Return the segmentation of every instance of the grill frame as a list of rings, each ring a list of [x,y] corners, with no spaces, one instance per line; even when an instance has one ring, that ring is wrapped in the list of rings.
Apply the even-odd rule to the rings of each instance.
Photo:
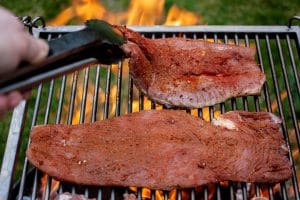
[[[283,120],[283,131],[285,139],[287,140],[290,154],[289,156],[292,160],[290,143],[283,111],[283,106],[279,94],[280,94],[271,47],[270,44],[270,39],[275,38],[278,49],[284,80],[284,84],[286,89],[291,113],[296,134],[298,141],[298,151],[299,149],[299,128],[297,124],[298,119],[295,112],[295,106],[291,93],[287,75],[285,61],[280,43],[280,39],[286,36],[287,43],[294,39],[299,58],[300,54],[300,26],[198,26],[176,27],[154,26],[130,26],[128,27],[143,34],[148,37],[152,37],[158,35],[162,37],[173,37],[180,34],[192,36],[192,38],[213,38],[216,43],[218,40],[218,34],[225,35],[224,40],[226,44],[228,38],[234,38],[237,45],[242,35],[245,40],[245,45],[249,47],[249,38],[254,36],[257,49],[258,58],[262,70],[264,71],[260,42],[261,37],[265,37],[271,71],[272,79],[275,89],[275,93],[280,116]],[[15,164],[18,153],[21,135],[23,130],[27,108],[27,104],[24,100],[14,109],[6,145],[2,166],[0,173],[0,199],[9,199],[11,194]],[[44,35],[61,34],[79,30],[84,26],[62,26],[60,27],[49,27],[33,29],[33,34],[37,37],[44,37]],[[81,107],[79,124],[84,122],[84,117],[89,75],[89,70],[87,67],[85,70]],[[70,104],[67,123],[72,125],[72,117],[74,109],[74,99],[76,92],[78,73],[76,70],[73,74],[72,88],[70,98]],[[120,115],[120,105],[122,74],[122,64],[118,64],[117,92],[115,117]],[[111,71],[111,67],[108,67],[106,89],[105,94],[104,119],[108,118]],[[62,84],[56,118],[56,123],[60,123],[62,100],[65,92],[66,76],[62,76]],[[44,124],[48,123],[51,102],[53,94],[54,80],[51,80],[47,103],[47,107],[45,115]],[[31,127],[35,125],[41,96],[42,84],[39,84],[38,90]],[[25,158],[20,185],[19,195],[18,199],[22,199],[22,194],[24,189],[28,162]],[[133,84],[131,79],[129,79],[128,96],[128,112],[132,112],[133,89]],[[292,62],[298,95],[300,95],[299,78],[297,66],[292,54],[290,53]],[[267,110],[271,111],[269,88],[271,86],[266,83],[261,94],[265,96]],[[293,163],[293,177],[292,181],[294,185],[295,198],[300,200],[299,193],[299,185],[295,170],[295,166]],[[96,119],[98,97],[96,94],[93,100],[92,121],[93,123]],[[283,182],[281,185],[282,198],[287,200],[287,188]],[[47,179],[46,195],[46,199],[48,199],[51,186],[51,178]],[[242,193],[243,199],[247,199],[247,194],[246,183],[242,183]],[[144,97],[141,93],[139,96],[139,110],[144,109],[143,101]],[[37,184],[38,170],[35,170],[33,190],[37,190]],[[99,78],[96,78],[94,94],[99,93]],[[254,96],[255,110],[260,111],[258,97]],[[248,102],[247,97],[243,99],[243,108],[248,111]],[[217,184],[217,199],[221,199],[221,193],[220,186]],[[214,112],[214,107],[209,107],[210,118],[213,118]],[[220,103],[220,111],[225,113],[225,105]],[[236,101],[232,99],[232,110],[236,109]],[[234,198],[232,184],[230,187],[231,199]],[[97,68],[96,77],[99,77],[100,71],[100,64]],[[271,200],[273,196],[272,188],[270,185],[269,190]],[[190,198],[195,199],[195,191],[192,190]],[[204,193],[204,199],[208,198],[207,188]],[[138,199],[141,199],[141,188],[138,191]],[[198,116],[202,117],[202,110],[199,108]],[[155,109],[155,103],[152,102],[151,109]],[[111,199],[114,199],[115,193],[113,189]],[[256,193],[259,194],[259,189],[256,187]],[[35,192],[31,199],[35,199]],[[84,192],[88,195],[88,189]],[[163,195],[167,197],[168,193]],[[101,189],[99,193],[101,197]],[[51,39],[51,36],[46,39]],[[181,200],[181,197],[176,198]]]

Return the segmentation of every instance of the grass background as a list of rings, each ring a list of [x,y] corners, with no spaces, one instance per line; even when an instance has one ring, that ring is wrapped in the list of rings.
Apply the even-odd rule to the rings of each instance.
[[[249,1],[237,0],[187,0],[165,0],[165,14],[168,10],[175,3],[179,8],[183,8],[195,12],[201,16],[202,16],[204,22],[211,25],[286,25],[289,18],[295,15],[300,15],[300,4],[299,0],[289,0],[285,1],[279,0],[253,0]],[[0,0],[0,5],[7,8],[19,16],[23,16],[28,15],[33,16],[43,16],[47,21],[52,19],[63,9],[71,4],[71,0]],[[3,118],[0,122],[0,167],[1,164],[6,142],[11,113],[8,113],[7,117]],[[129,0],[102,0],[102,2],[109,10],[126,10],[129,4]],[[32,116],[32,110],[28,110],[28,119]],[[30,108],[34,107],[34,102],[29,100]],[[27,144],[23,140],[22,146]],[[42,101],[46,101],[46,98],[42,98]]]
[[[202,16],[204,21],[209,24],[230,25],[230,24],[243,25],[282,25],[287,24],[288,19],[292,16],[296,15],[300,15],[300,4],[299,0],[288,0],[284,1],[280,0],[251,0],[247,1],[243,0],[187,0],[165,0],[165,14],[174,3],[178,6],[195,12]],[[59,11],[71,4],[71,0],[0,0],[0,5],[1,5],[9,9],[18,15],[44,16],[47,21],[51,19],[58,14]],[[102,0],[102,3],[111,10],[126,10],[130,0]]]

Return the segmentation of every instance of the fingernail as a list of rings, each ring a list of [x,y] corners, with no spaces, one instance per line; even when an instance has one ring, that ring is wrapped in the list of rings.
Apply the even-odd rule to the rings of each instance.
[[[13,108],[17,106],[23,98],[22,99],[22,95],[18,92],[13,92],[9,94],[9,104],[10,108]]]

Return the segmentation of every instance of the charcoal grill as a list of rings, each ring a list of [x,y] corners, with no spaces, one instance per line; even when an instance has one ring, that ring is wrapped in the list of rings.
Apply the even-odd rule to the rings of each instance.
[[[176,200],[187,199],[208,199],[212,197],[216,199],[246,199],[263,196],[270,199],[300,199],[298,181],[300,174],[299,169],[299,154],[300,142],[299,129],[300,85],[299,78],[300,56],[300,27],[291,24],[293,20],[300,17],[294,17],[289,22],[288,26],[198,26],[176,27],[152,26],[134,26],[129,28],[142,33],[145,37],[154,38],[179,37],[209,40],[219,43],[232,43],[239,45],[255,47],[257,51],[257,61],[260,65],[262,71],[266,74],[267,80],[260,95],[247,97],[235,98],[211,107],[193,110],[187,110],[187,112],[208,120],[213,118],[216,112],[224,113],[231,110],[266,111],[272,112],[279,116],[283,119],[282,130],[289,149],[289,158],[292,163],[293,176],[290,180],[274,185],[264,185],[241,183],[230,183],[225,186],[223,182],[212,186],[203,187],[201,191],[192,188],[183,192],[178,190],[175,196]],[[128,73],[128,66],[125,60],[116,65],[91,64],[89,68],[84,68],[40,84],[34,91],[31,99],[20,103],[14,110],[11,119],[0,176],[0,199],[32,199],[41,198],[41,179],[43,173],[34,168],[23,155],[27,145],[27,140],[31,127],[37,124],[59,123],[72,124],[91,122],[145,109],[165,109],[150,101],[136,89]],[[56,193],[69,192],[75,194],[82,194],[89,198],[104,199],[121,199],[124,192],[135,193],[138,199],[156,199],[155,191],[150,191],[150,195],[146,197],[142,195],[142,188],[135,189],[115,187],[99,187],[79,186],[66,183],[60,183]],[[50,40],[66,33],[81,29],[81,26],[63,26],[57,27],[33,28],[33,34],[38,37]],[[51,177],[46,177],[46,183],[42,195],[46,199],[50,199],[53,186]],[[167,199],[171,196],[170,192],[161,191],[161,198]]]

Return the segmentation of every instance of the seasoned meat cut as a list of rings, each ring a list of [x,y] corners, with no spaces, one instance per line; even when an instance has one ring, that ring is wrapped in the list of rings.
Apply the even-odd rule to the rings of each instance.
[[[258,113],[252,113],[241,111],[229,112],[220,116],[211,123],[201,120],[182,111],[166,110],[153,110],[134,113],[107,120],[77,125],[44,125],[34,127],[30,136],[31,142],[27,152],[27,156],[31,163],[41,170],[59,180],[80,184],[103,186],[133,186],[169,190],[173,188],[189,188],[225,180],[265,183],[272,183],[282,181],[291,177],[291,165],[287,156],[287,149],[280,130],[281,120],[272,114],[264,112]]]
[[[196,108],[213,105],[225,101],[230,98],[235,97],[259,94],[266,77],[261,71],[255,60],[255,49],[232,45],[219,44],[198,40],[179,38],[149,39],[140,36],[140,34],[121,26],[115,26],[123,34],[127,41],[122,47],[129,58],[130,73],[136,86],[146,95],[153,100],[168,107],[174,106],[188,108]]]

